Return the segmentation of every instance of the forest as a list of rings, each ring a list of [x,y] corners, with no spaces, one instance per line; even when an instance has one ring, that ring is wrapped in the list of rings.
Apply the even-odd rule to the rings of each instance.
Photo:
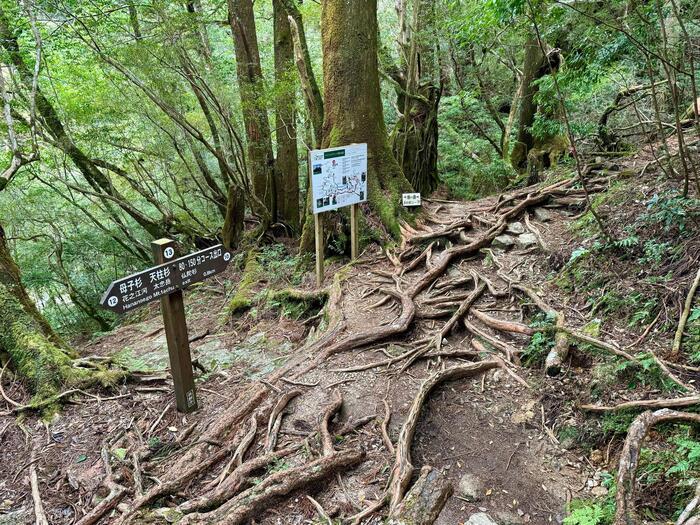
[[[561,523],[565,525],[700,524],[700,3],[683,0],[0,0],[0,525],[191,524],[311,524],[496,525]],[[149,280],[147,300],[127,306],[125,293]],[[155,268],[174,281],[154,286]]]

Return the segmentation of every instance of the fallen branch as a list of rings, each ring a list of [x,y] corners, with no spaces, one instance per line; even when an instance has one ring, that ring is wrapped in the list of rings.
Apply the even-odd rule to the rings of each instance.
[[[36,463],[37,459],[34,452],[32,455],[32,460],[29,467],[29,477],[33,502],[34,503],[35,525],[49,525],[46,515],[44,511],[39,489],[39,485],[36,467]]]
[[[680,352],[683,334],[690,312],[693,302],[694,297],[700,284],[700,268],[698,268],[697,274],[692,284],[685,301],[684,306],[674,338],[671,353],[671,358],[676,358]]]
[[[610,406],[604,406],[588,404],[579,406],[583,410],[591,412],[602,413],[631,409],[641,408],[648,409],[676,408],[692,406],[700,403],[700,396],[692,396],[682,398],[629,401]]]
[[[674,411],[665,408],[654,412],[647,411],[637,416],[630,426],[620,458],[618,468],[616,502],[616,511],[614,525],[637,525],[640,521],[636,514],[634,501],[635,479],[636,470],[643,441],[650,429],[657,424],[667,422],[685,422],[700,424],[700,414]]]

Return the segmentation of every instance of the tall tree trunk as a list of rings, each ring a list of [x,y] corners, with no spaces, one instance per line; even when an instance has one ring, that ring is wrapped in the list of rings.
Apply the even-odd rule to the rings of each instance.
[[[274,20],[274,50],[276,93],[276,132],[277,154],[275,164],[275,179],[277,183],[277,204],[279,219],[291,227],[297,233],[300,220],[299,195],[299,170],[296,125],[296,85],[294,71],[294,52],[289,19],[282,0],[273,0]]]
[[[401,192],[411,190],[411,186],[405,177],[389,146],[384,118],[380,91],[377,53],[378,47],[377,0],[323,0],[321,17],[324,85],[324,106],[325,114],[322,146],[326,148],[355,143],[368,143],[368,198],[371,211],[375,213],[387,231],[397,239],[400,235],[398,218],[401,208]],[[301,248],[310,248],[313,240],[313,220],[306,220]]]
[[[302,16],[295,4],[296,0],[282,0],[288,15],[293,43],[295,60],[299,74],[301,86],[313,128],[316,147],[320,147],[322,139],[322,133],[324,114],[323,99],[313,69],[305,34]]]
[[[543,57],[539,44],[535,36],[531,34],[525,45],[524,63],[521,83],[517,137],[511,156],[511,162],[514,168],[522,171],[526,168],[528,152],[533,148],[534,140],[531,131],[537,110],[537,105],[535,101],[535,96],[538,90],[536,74],[542,63]]]
[[[252,0],[228,0],[229,20],[233,36],[237,67],[237,75],[239,84],[244,122],[246,127],[249,177],[252,183],[254,193],[269,210],[272,222],[277,221],[274,172],[274,161],[270,129],[263,92],[264,84],[259,53]]]
[[[398,4],[402,13],[402,29],[399,36],[399,45],[405,50],[402,54],[408,58],[403,75],[400,76],[398,94],[399,108],[404,112],[392,137],[392,149],[405,175],[416,191],[427,194],[434,190],[439,182],[437,170],[438,144],[438,109],[442,93],[442,86],[438,56],[438,44],[435,32],[435,8],[433,0],[415,0],[413,7],[413,19],[410,32],[405,21],[406,3]]]
[[[21,305],[26,314],[32,318],[41,331],[44,336],[51,340],[55,344],[63,346],[64,344],[59,336],[53,330],[49,324],[39,311],[34,302],[28,294],[21,280],[21,276],[19,268],[15,262],[7,245],[5,233],[1,224],[0,227],[0,286],[3,286],[7,292],[14,296]]]

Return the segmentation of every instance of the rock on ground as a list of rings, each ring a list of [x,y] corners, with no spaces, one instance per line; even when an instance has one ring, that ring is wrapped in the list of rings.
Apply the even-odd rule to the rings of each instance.
[[[460,480],[458,489],[461,496],[470,501],[479,501],[484,493],[484,486],[482,481],[476,476],[470,473],[465,473]]]
[[[516,242],[514,237],[506,234],[497,236],[493,241],[491,245],[495,248],[507,249],[513,246]]]
[[[518,235],[525,233],[525,228],[521,222],[514,222],[507,225],[506,233]]]
[[[515,241],[517,247],[522,249],[537,245],[537,238],[534,234],[530,233],[525,233],[518,236]]]
[[[470,516],[469,520],[467,521],[465,525],[498,525],[498,523],[493,520],[489,515],[483,512],[479,512]]]

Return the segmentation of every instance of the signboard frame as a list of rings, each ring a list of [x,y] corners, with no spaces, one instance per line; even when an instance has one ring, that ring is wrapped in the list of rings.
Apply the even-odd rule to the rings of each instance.
[[[359,239],[358,235],[359,225],[359,204],[368,200],[368,148],[366,143],[361,143],[318,150],[309,150],[307,155],[311,197],[314,220],[316,263],[316,275],[317,287],[321,288],[324,278],[324,261],[323,214],[349,206],[350,210],[351,248],[351,260],[357,259],[359,249]],[[323,175],[323,161],[339,158],[347,159],[351,166],[343,166],[344,171],[353,167],[355,173],[359,172],[359,182],[361,189],[355,186],[357,199],[353,199],[345,204],[329,202],[328,205],[317,206],[318,197],[314,193],[314,175]],[[349,150],[358,154],[346,156]],[[340,177],[349,177],[347,173]],[[342,151],[342,155],[337,154]]]

